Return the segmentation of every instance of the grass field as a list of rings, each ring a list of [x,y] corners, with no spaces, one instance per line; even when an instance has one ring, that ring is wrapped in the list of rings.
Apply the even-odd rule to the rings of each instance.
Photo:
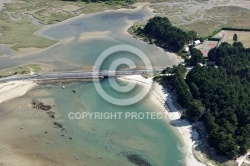
[[[236,34],[237,34],[238,38],[238,41],[243,43],[244,46],[250,48],[250,32],[234,31],[225,31],[221,32],[224,33],[224,37],[222,41],[225,42],[227,42],[231,44],[233,43],[233,35]]]
[[[3,71],[0,71],[0,77],[4,77],[13,75],[24,74],[28,74],[32,72],[37,72],[41,70],[40,65],[36,64],[29,64],[29,65],[17,67],[15,68]]]

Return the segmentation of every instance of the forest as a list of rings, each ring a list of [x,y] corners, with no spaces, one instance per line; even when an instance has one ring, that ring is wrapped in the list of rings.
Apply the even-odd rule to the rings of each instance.
[[[177,100],[182,107],[185,108],[183,115],[192,122],[201,121],[204,123],[208,137],[209,146],[213,146],[218,154],[232,158],[244,153],[250,148],[250,48],[244,48],[243,44],[239,42],[234,42],[233,44],[223,43],[218,47],[210,50],[208,56],[209,60],[214,62],[214,65],[201,66],[197,65],[186,75],[185,67],[181,65],[172,68],[168,68],[163,72],[172,72],[174,75],[170,77],[164,77],[162,80],[163,84],[167,85],[175,91],[177,95]]]
[[[138,28],[138,34],[147,37],[151,42],[156,44],[164,48],[172,51],[177,52],[182,49],[185,44],[187,44],[192,41],[197,39],[198,34],[194,31],[189,31],[187,32],[180,29],[172,25],[168,18],[166,17],[161,17],[158,16],[151,18],[145,26],[144,28]]]

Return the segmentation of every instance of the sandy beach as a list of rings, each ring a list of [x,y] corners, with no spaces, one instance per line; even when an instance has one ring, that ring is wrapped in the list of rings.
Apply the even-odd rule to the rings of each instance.
[[[172,97],[167,91],[167,89],[164,89],[159,83],[153,82],[153,78],[152,77],[147,79],[144,78],[140,75],[134,75],[136,76],[131,76],[119,77],[120,80],[134,81],[140,85],[144,86],[146,88],[151,88],[150,94],[149,94],[151,99],[155,104],[159,106],[160,110],[160,111],[164,111],[168,116],[171,124],[176,127],[185,145],[183,151],[184,149],[185,157],[185,161],[186,165],[195,166],[206,166],[206,164],[204,164],[198,161],[195,157],[193,153],[193,149],[195,145],[195,141],[198,141],[198,133],[194,130],[192,130],[192,126],[191,125],[188,121],[184,119],[180,119],[181,115],[180,110],[173,105]],[[165,106],[165,101],[167,101],[167,106]]]
[[[31,81],[13,81],[9,82],[0,84],[0,103],[1,103],[8,100],[19,97],[24,95],[30,90],[36,86],[38,85],[35,82]]]

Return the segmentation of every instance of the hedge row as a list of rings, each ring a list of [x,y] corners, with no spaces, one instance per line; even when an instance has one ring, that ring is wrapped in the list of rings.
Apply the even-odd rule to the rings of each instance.
[[[224,28],[226,27],[222,28],[222,30],[227,30],[240,31],[250,31],[250,29],[238,28]]]
[[[211,41],[218,41],[218,43],[221,39],[222,38],[210,37],[206,40]]]

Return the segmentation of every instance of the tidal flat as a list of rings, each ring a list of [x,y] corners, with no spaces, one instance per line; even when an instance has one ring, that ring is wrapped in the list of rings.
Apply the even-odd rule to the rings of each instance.
[[[130,119],[78,119],[69,119],[68,112],[126,112],[130,111],[139,112],[154,112],[156,107],[148,97],[136,104],[125,107],[121,107],[113,105],[107,102],[99,96],[91,82],[79,82],[66,85],[65,89],[62,89],[60,85],[44,85],[36,88],[28,92],[25,96],[4,102],[0,107],[0,123],[1,135],[0,139],[1,145],[1,162],[8,165],[12,164],[17,165],[23,164],[26,165],[42,165],[46,164],[51,165],[105,165],[109,166],[116,165],[132,165],[136,162],[153,165],[168,165],[183,166],[183,155],[181,150],[182,143],[173,130],[164,120],[154,120],[144,119],[140,120]],[[55,112],[55,118],[51,118],[45,111],[33,107],[32,100],[37,100],[52,106],[51,111]],[[114,91],[107,80],[103,80],[101,84],[114,96],[119,97],[120,94]],[[135,94],[143,88],[139,86],[124,97],[128,97]],[[72,89],[78,90],[73,94]]]

